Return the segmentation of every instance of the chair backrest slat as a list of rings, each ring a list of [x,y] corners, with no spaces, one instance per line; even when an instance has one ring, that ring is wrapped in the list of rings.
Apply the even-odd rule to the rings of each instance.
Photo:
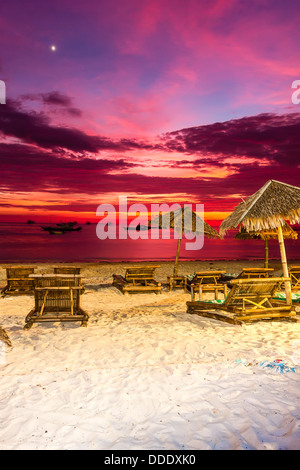
[[[225,306],[230,307],[242,305],[244,300],[249,299],[254,299],[258,302],[265,298],[270,298],[274,297],[275,293],[279,290],[284,281],[290,280],[289,278],[279,277],[274,278],[270,278],[248,279],[241,279],[231,280],[232,288],[225,300]]]
[[[10,267],[6,268],[8,286],[12,289],[23,288],[29,288],[33,287],[33,282],[31,278],[29,278],[30,275],[34,273],[35,268],[33,267],[15,266],[17,267]]]
[[[61,267],[54,267],[54,273],[57,274],[80,274],[80,269],[82,268],[78,267],[65,266]]]
[[[36,275],[32,276],[34,280],[35,307],[39,312],[44,303],[44,313],[66,311],[70,311],[72,302],[74,311],[79,309],[80,305],[81,287],[82,289],[81,280],[81,276],[77,275],[55,274],[50,275]],[[71,288],[73,296],[71,298]]]
[[[274,270],[273,268],[243,268],[242,271],[238,277],[239,278],[254,278],[269,277]]]
[[[144,267],[133,267],[129,268],[126,270],[125,279],[128,280],[137,279],[144,280],[149,279],[153,279],[154,273],[155,273],[155,269],[159,267],[160,266],[146,266]]]

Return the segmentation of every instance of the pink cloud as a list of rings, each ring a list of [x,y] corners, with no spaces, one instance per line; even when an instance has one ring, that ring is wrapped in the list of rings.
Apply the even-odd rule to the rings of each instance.
[[[55,84],[55,89],[74,97],[74,107],[82,110],[82,127],[87,132],[95,132],[116,136],[149,135],[179,128],[227,119],[234,114],[238,116],[267,111],[290,104],[289,86],[291,79],[299,78],[298,51],[299,35],[294,2],[287,8],[278,1],[273,9],[267,1],[242,2],[235,0],[206,2],[198,0],[140,0],[110,2],[61,0],[59,4],[54,0],[52,5],[32,1],[26,11],[20,11],[13,2],[5,5],[1,36],[8,49],[1,50],[1,63],[5,63],[5,74],[8,78],[8,93],[43,93]],[[49,43],[55,39],[59,47],[56,55],[49,55]],[[62,116],[52,116],[58,122]]]

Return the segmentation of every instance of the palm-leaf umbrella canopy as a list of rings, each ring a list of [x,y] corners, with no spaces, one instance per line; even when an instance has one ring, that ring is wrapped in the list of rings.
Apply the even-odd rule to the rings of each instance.
[[[267,230],[273,230],[277,231],[280,248],[284,277],[289,278],[283,238],[283,232],[282,227],[285,226],[285,221],[289,220],[291,224],[299,223],[300,219],[300,188],[284,183],[273,180],[269,180],[263,187],[238,205],[232,213],[221,223],[220,230],[220,235],[223,237],[228,230],[241,226],[248,232],[259,232]],[[290,282],[285,282],[287,302],[291,304],[291,297]]]
[[[277,230],[278,226],[283,226],[288,219],[291,224],[300,222],[300,188],[273,180],[269,180],[261,189],[238,205],[232,213],[221,223],[220,230],[220,235],[223,236],[227,230],[238,227],[242,223],[247,232],[273,229]]]
[[[217,231],[215,230],[200,217],[188,206],[184,206],[184,208],[180,208],[174,211],[171,211],[163,214],[161,213],[149,223],[149,228],[169,229],[172,228],[179,234],[175,264],[174,269],[174,276],[177,276],[179,252],[180,252],[181,241],[183,232],[192,232],[196,234],[201,234],[202,232],[204,236],[210,238],[221,238]]]
[[[278,239],[278,235],[277,230],[273,229],[257,231],[254,231],[248,232],[242,227],[235,237],[237,239],[256,239],[263,240]],[[294,240],[298,238],[298,234],[285,222],[286,223],[282,226],[282,230],[284,238],[294,239]]]
[[[268,269],[269,247],[269,239],[278,239],[278,231],[274,229],[267,229],[259,231],[254,231],[248,232],[241,226],[239,231],[234,238],[241,240],[249,240],[253,239],[258,240],[264,240],[265,244],[265,258],[264,267]],[[298,238],[298,234],[285,222],[282,227],[283,237],[286,239],[292,239],[296,240]]]

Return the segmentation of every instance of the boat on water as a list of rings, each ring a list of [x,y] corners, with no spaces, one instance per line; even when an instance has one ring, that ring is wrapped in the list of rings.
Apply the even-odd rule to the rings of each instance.
[[[41,227],[44,231],[48,231],[51,234],[63,234],[67,232],[71,232],[76,231],[76,232],[82,230],[82,228],[81,226],[77,227],[74,226],[78,223],[76,222],[70,222],[68,223],[63,223],[57,224],[54,226],[41,226]]]
[[[63,230],[58,228],[52,227],[47,227],[41,226],[41,228],[45,231],[49,232],[51,234],[63,234],[66,232]]]
[[[57,223],[56,225],[59,227],[72,227],[78,224],[77,223],[76,221],[74,222],[69,222]]]
[[[124,227],[126,231],[127,230],[134,230],[136,231],[149,230],[149,227],[145,225],[138,224],[137,226],[133,227]]]

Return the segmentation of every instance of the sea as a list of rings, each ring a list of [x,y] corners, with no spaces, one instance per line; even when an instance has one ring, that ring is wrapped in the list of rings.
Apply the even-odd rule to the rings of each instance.
[[[176,254],[178,240],[171,235],[171,239],[132,239],[129,234],[127,239],[99,239],[96,232],[97,224],[95,223],[81,225],[82,230],[60,234],[51,234],[43,230],[39,223],[34,223],[0,222],[0,263],[4,264],[15,263],[62,262],[94,263],[101,262],[131,262],[154,261],[174,261]],[[223,239],[204,239],[203,248],[196,250],[187,249],[186,242],[192,242],[182,238],[179,260],[264,260],[264,240],[236,240],[234,231]],[[300,239],[298,240],[285,240],[287,260],[300,259]],[[280,259],[279,246],[277,240],[269,240],[269,259]]]

